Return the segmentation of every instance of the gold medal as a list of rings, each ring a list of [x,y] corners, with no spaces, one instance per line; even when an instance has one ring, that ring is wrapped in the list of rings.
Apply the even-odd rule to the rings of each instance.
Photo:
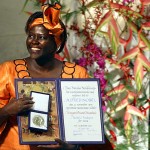
[[[35,115],[32,120],[33,121],[33,125],[34,123],[35,125],[40,127],[44,125],[44,118],[43,117],[39,115]]]

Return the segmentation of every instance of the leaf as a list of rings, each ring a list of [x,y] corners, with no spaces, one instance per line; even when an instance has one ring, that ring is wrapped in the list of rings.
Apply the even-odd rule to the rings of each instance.
[[[145,117],[139,109],[134,106],[130,105],[128,105],[127,108],[127,112],[133,115],[135,115],[143,119],[147,119]]]
[[[112,110],[111,113],[117,112],[121,110],[127,106],[129,104],[128,99],[128,94],[124,99],[119,102],[120,103],[116,105],[118,106],[114,109],[116,110]]]
[[[146,30],[150,30],[150,22],[146,22],[142,24],[142,28]]]
[[[139,53],[136,60],[134,64],[134,73],[137,89],[139,92],[141,89],[143,78],[144,73],[143,69],[143,65],[149,72],[150,70],[150,63],[145,56],[141,53]]]
[[[138,45],[139,45],[141,51],[149,51],[149,49],[142,40],[140,40]]]
[[[135,62],[134,67],[134,73],[137,89],[139,92],[141,89],[143,78],[144,71],[143,70],[143,65],[149,72],[150,70],[150,63],[145,56],[141,53],[139,53]]]
[[[123,92],[125,90],[125,86],[122,84],[120,84],[120,85],[114,88],[112,88],[114,89],[108,92],[107,93],[108,97],[109,96]]]
[[[55,54],[55,58],[61,61],[64,61],[64,57],[60,56],[59,54]]]
[[[60,0],[50,0],[51,2],[51,4],[60,3]]]
[[[65,19],[66,23],[75,15],[79,13],[79,11],[74,11],[72,12],[63,12],[62,14],[62,18]]]
[[[128,92],[125,98],[120,101],[117,105],[114,112],[114,110],[111,111],[111,113],[113,113],[119,111],[126,107],[129,103],[131,103],[136,96],[136,94],[132,92],[128,91],[126,92]],[[132,100],[132,101],[131,102],[131,100]]]
[[[132,32],[132,31],[129,27],[129,38],[126,40],[125,40],[120,37],[119,40],[120,43],[123,44],[125,51],[127,46],[130,42],[131,42],[133,33]]]
[[[114,127],[117,127],[117,125],[111,116],[109,120]]]
[[[26,0],[21,10],[21,12],[23,12],[26,6],[29,1],[30,0]]]
[[[140,32],[140,37],[143,42],[145,43],[149,50],[150,50],[150,41],[146,38],[145,34],[141,33]]]
[[[133,92],[129,91],[128,92],[128,98],[131,100],[133,100],[136,96],[137,98],[137,94]]]
[[[136,33],[138,33],[137,26],[129,19],[125,20],[127,21],[127,25],[131,28],[130,29]]]
[[[131,121],[132,116],[131,118],[131,113],[130,115],[128,111],[126,111],[124,117],[124,126],[126,126],[126,124],[130,119]]]
[[[139,53],[138,56],[139,60],[145,68],[149,71],[150,71],[150,63],[146,57],[141,53]]]
[[[121,59],[120,58],[119,63],[123,61],[127,61],[126,60],[134,58],[139,52],[140,51],[138,46],[135,47],[131,49],[126,53],[125,53]]]
[[[119,40],[119,33],[117,25],[115,19],[114,20],[113,15],[110,20],[109,26],[109,30],[108,34],[109,32],[109,36],[111,43],[112,49],[114,54],[116,55],[118,50]]]
[[[142,63],[139,58],[138,56],[137,58],[134,65],[134,74],[137,88],[138,91],[140,91],[142,85],[143,75],[143,67]]]
[[[113,130],[109,130],[110,134],[111,134],[112,138],[113,141],[117,141],[117,137],[114,131]]]
[[[108,11],[101,20],[97,27],[96,26],[95,34],[105,25],[110,22],[110,20],[112,17],[112,12],[110,11]]]
[[[116,61],[112,59],[106,57],[105,60],[107,62],[111,64],[111,66],[116,68],[119,69],[121,68],[121,65],[116,63]]]
[[[69,13],[63,13],[66,14],[67,18],[67,23],[68,21],[70,18],[71,16],[72,18],[72,14],[76,14],[84,12],[88,9],[86,8],[90,8],[95,6],[99,4],[99,0],[94,0],[90,2],[86,5],[82,5],[82,6],[78,8],[78,11],[74,11]]]
[[[142,4],[147,5],[149,5],[150,3],[150,1],[148,0],[140,0]]]
[[[132,125],[132,117],[130,113],[127,112],[129,111],[126,111],[124,117],[124,124],[125,134],[127,138],[128,143],[130,143],[131,136],[132,132],[131,123]]]
[[[98,4],[99,4],[99,0],[93,0],[90,2],[86,5],[84,5],[88,8],[95,6]]]
[[[144,34],[139,30],[139,34],[138,31],[137,26],[131,21],[128,19],[127,22],[128,26],[136,33],[138,34],[140,41],[141,39],[150,50],[150,43]],[[141,29],[142,29],[142,28],[141,27]]]
[[[95,33],[95,35],[100,36],[101,38],[101,36],[106,38],[106,39],[110,38],[108,37],[108,33],[104,31],[100,31],[99,29],[99,31]]]
[[[142,19],[142,15],[139,13],[131,9],[130,8],[130,7],[122,5],[117,3],[112,3],[111,1],[110,6],[111,8],[116,9],[118,10],[116,11],[122,12],[120,13],[126,16],[129,15],[135,18],[136,17],[141,17]]]
[[[64,56],[70,63],[70,57],[68,49],[66,45],[65,44],[64,51]]]

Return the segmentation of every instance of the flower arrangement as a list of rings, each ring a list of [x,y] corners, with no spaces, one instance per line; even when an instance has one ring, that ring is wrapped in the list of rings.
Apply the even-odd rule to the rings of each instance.
[[[111,142],[114,149],[119,150],[129,150],[127,149],[139,150],[144,147],[148,149],[148,135],[149,137],[148,128],[148,118],[149,116],[148,111],[150,107],[150,89],[149,85],[150,81],[150,0],[76,0],[76,9],[72,10],[66,5],[69,1],[61,1],[51,0],[51,3],[59,2],[63,5],[62,14],[62,18],[66,23],[69,32],[74,34],[76,38],[76,43],[68,42],[65,48],[65,52],[61,56],[61,58],[75,61],[88,70],[91,77],[100,78],[102,95],[105,124],[105,131],[108,138]],[[32,0],[37,4],[45,3],[46,0]],[[24,7],[24,9],[28,1],[26,0]],[[71,34],[68,38],[72,38]]]

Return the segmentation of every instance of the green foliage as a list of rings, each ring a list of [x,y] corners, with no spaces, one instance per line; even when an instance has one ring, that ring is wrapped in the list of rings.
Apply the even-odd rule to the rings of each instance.
[[[67,23],[68,23],[70,19],[74,16],[80,12],[78,11],[72,11],[74,12],[69,12],[67,13],[63,12],[62,15],[62,19]]]
[[[30,0],[25,0],[25,2],[22,8],[22,12],[23,12],[29,1]]]

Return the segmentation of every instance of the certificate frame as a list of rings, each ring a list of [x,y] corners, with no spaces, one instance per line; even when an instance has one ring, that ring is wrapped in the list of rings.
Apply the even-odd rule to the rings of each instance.
[[[59,82],[59,87],[60,91],[59,98],[61,105],[61,112],[62,114],[60,119],[61,119],[62,124],[63,128],[62,135],[62,139],[68,143],[75,144],[103,144],[105,143],[104,134],[104,123],[103,118],[102,103],[100,87],[100,80],[96,78],[80,78],[78,79],[61,79],[57,82]],[[82,124],[77,124],[71,125],[74,123],[69,123],[67,127],[66,126],[68,119],[69,117],[69,122],[74,122],[72,121],[74,120],[78,121]],[[87,126],[87,121],[95,121],[93,127],[92,126],[89,122]],[[69,108],[74,110],[65,114],[65,113]],[[81,132],[76,131],[72,130],[77,127]],[[97,114],[97,119],[94,119],[93,115]],[[71,94],[71,98],[73,99],[69,99],[69,91]],[[93,104],[94,100],[96,102],[97,106]],[[96,96],[97,97],[89,96],[92,94]],[[77,102],[76,106],[74,106],[73,102],[75,103]],[[66,89],[64,91],[63,89],[66,85]],[[71,93],[71,85],[72,87],[72,92],[74,93]],[[73,115],[73,120],[71,120],[70,120]],[[86,104],[88,100],[90,103]],[[78,105],[81,107],[77,109]],[[65,94],[68,95],[64,98]],[[71,100],[69,103],[67,101]],[[95,122],[99,121],[99,123]],[[71,127],[72,125],[72,129],[71,131]],[[68,131],[69,129],[69,133],[68,135]],[[90,114],[85,114],[88,113]],[[65,122],[66,119],[66,124]],[[72,136],[71,134],[72,131]],[[88,134],[83,134],[86,133]],[[82,138],[79,137],[81,136]]]
[[[61,140],[61,130],[59,129],[60,125],[59,125],[57,100],[57,80],[55,79],[31,78],[25,78],[21,79],[15,79],[15,87],[16,95],[17,99],[21,98],[24,96],[30,96],[31,92],[31,91],[35,91],[39,92],[46,93],[50,94],[51,98],[49,109],[52,111],[48,112],[49,118],[49,124],[48,131],[42,133],[40,132],[30,132],[29,127],[29,116],[30,110],[24,113],[19,114],[17,118],[18,119],[18,123],[19,139],[20,144],[27,145],[37,144],[39,145],[56,144],[55,139],[56,138],[60,138]]]
[[[49,110],[54,111],[55,121],[55,125],[52,125],[54,129],[56,125],[56,129],[51,137],[50,133],[44,130],[44,134],[38,135],[38,137],[34,138],[36,134],[30,135],[29,133],[29,129],[26,128],[26,133],[23,132],[24,124],[28,124],[27,120],[30,112],[25,113],[18,116],[18,122],[19,136],[20,144],[38,144],[42,145],[47,144],[56,144],[55,138],[59,138],[64,141],[71,144],[105,144],[104,133],[104,126],[102,106],[101,100],[100,83],[99,79],[93,78],[84,78],[80,79],[76,78],[72,79],[44,78],[28,78],[24,79],[15,79],[15,86],[16,94],[17,98],[20,98],[24,95],[29,96],[31,91],[43,92],[51,95],[53,104],[50,104]],[[77,111],[82,110],[81,112],[85,112],[85,114],[77,114],[82,118],[78,119],[76,114],[65,114],[67,108],[70,109],[70,113],[76,113],[71,109],[76,109]],[[80,87],[84,88],[84,84],[92,89],[77,89]],[[89,133],[89,135],[84,135],[84,132],[81,131],[83,130]],[[69,95],[70,101],[65,102],[67,97]],[[69,126],[74,127],[80,130],[75,130],[69,127]],[[51,115],[53,114],[49,114],[49,120],[52,121]],[[93,98],[90,93],[97,96]],[[71,88],[74,84],[74,89],[69,89],[70,86]],[[78,97],[77,102],[73,97]],[[24,137],[28,134],[31,136],[31,137]],[[41,86],[41,82],[43,84],[44,90]],[[82,98],[86,92],[85,99]],[[67,118],[72,116],[75,117],[69,119]],[[64,90],[65,85],[68,87]],[[78,105],[72,106],[73,103]],[[98,119],[95,120],[93,115]],[[75,121],[81,121],[79,123]],[[86,121],[88,122],[86,127]],[[54,124],[51,121],[50,124]],[[68,126],[67,121],[70,125]],[[47,136],[44,140],[45,135]],[[70,91],[70,96],[68,93]],[[87,101],[87,97],[88,99],[90,101]],[[24,89],[24,92],[21,90]],[[94,113],[92,114],[90,115],[90,113]],[[100,122],[95,121],[97,120]],[[87,131],[90,130],[90,132]],[[72,95],[72,99],[71,98]],[[32,137],[32,141],[31,138]]]

